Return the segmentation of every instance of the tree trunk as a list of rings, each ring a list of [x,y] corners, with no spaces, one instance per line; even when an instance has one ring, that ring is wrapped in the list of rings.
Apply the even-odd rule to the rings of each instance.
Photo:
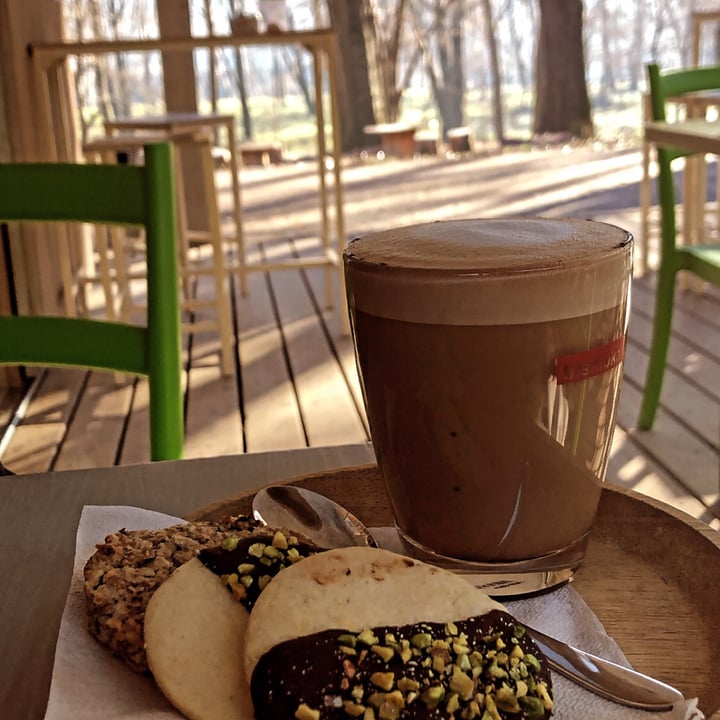
[[[540,0],[541,19],[537,55],[537,67],[534,130],[536,134],[566,132],[576,137],[589,138],[594,133],[585,75],[585,66],[582,25],[583,21],[583,8],[581,0]]]
[[[340,64],[338,83],[339,101],[341,112],[342,150],[347,151],[365,147],[374,143],[375,139],[365,134],[363,128],[376,122],[368,70],[368,55],[366,45],[366,32],[372,35],[373,25],[373,15],[367,0],[327,0],[328,8],[332,26],[337,34]]]
[[[465,15],[464,0],[452,0],[448,3],[435,0],[431,8],[433,19],[431,28],[425,32],[421,19],[415,15],[414,20],[418,41],[423,50],[425,67],[440,116],[443,138],[447,138],[448,130],[463,125],[464,115],[465,77],[463,54],[463,41],[462,29]]]
[[[239,97],[242,133],[239,137],[245,140],[251,140],[253,136],[253,124],[249,106],[245,75],[243,48],[238,45],[229,50],[227,54],[220,55],[220,60],[225,64],[228,78],[232,78]],[[235,0],[225,0],[223,7],[229,23],[237,13],[243,12],[242,2]]]
[[[635,39],[631,44],[631,50],[629,54],[629,58],[630,66],[628,70],[630,78],[630,89],[634,91],[640,87],[641,80],[644,78],[644,61],[645,56],[644,39],[644,35],[646,24],[646,7],[644,2],[638,2],[634,6],[633,35]]]
[[[301,52],[298,48],[284,48],[284,54],[283,56],[285,64],[295,81],[300,91],[310,116],[314,115],[316,111],[314,98],[312,94]]]
[[[512,6],[506,10],[507,14],[509,31],[511,42],[511,49],[514,57],[518,75],[518,80],[522,90],[526,91],[530,86],[528,70],[522,55],[522,42],[516,23],[514,7]]]
[[[236,79],[237,87],[240,98],[243,133],[244,140],[251,140],[253,136],[253,125],[249,107],[248,96],[245,79],[244,61],[241,47],[234,47]]]
[[[482,0],[482,6],[486,31],[486,36],[491,66],[492,83],[493,93],[493,117],[496,139],[501,146],[505,140],[504,129],[502,99],[502,87],[496,35],[491,2],[490,0]]]
[[[396,122],[400,114],[400,105],[403,93],[409,82],[410,76],[420,57],[420,52],[414,52],[406,66],[404,79],[401,83],[398,77],[398,62],[401,46],[401,42],[405,21],[406,9],[408,5],[407,0],[395,0],[392,12],[387,14],[385,32],[380,32],[382,39],[376,38],[375,54],[378,71],[381,97],[383,102],[382,113],[382,121],[387,122]]]
[[[216,49],[212,48],[209,51],[209,65],[208,70],[209,90],[212,112],[217,114],[218,108],[217,66]],[[214,26],[210,0],[204,0],[203,5],[204,16],[207,24],[207,30],[209,35],[215,35],[215,31]],[[217,145],[217,128],[215,131]]]
[[[601,96],[606,103],[610,103],[610,95],[615,89],[615,80],[613,68],[614,52],[614,48],[616,44],[613,37],[613,29],[609,11],[605,2],[601,2],[600,6],[602,53],[602,64],[603,66],[601,80]]]

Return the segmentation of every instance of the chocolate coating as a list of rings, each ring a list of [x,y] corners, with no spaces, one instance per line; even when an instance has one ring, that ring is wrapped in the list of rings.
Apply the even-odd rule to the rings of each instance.
[[[260,544],[272,546],[275,530],[256,532],[249,536],[239,537],[236,546],[230,549],[220,546],[201,550],[198,557],[205,567],[221,578],[234,575],[237,582],[240,566],[248,566],[244,574],[251,579],[250,583],[242,586],[242,591],[237,593],[238,583],[226,582],[227,587],[248,610],[252,609],[264,586],[258,580],[264,576],[272,578],[281,570],[295,562],[288,554],[286,549],[276,549],[277,553],[272,556],[265,555],[259,556],[251,552],[251,548]],[[316,547],[302,541],[296,541],[291,546],[302,558],[319,551]],[[234,583],[237,590],[231,589]]]
[[[373,707],[376,718],[448,718],[481,717],[489,704],[497,705],[498,716],[504,720],[541,719],[551,716],[552,696],[550,674],[542,654],[523,627],[507,613],[495,610],[483,615],[446,625],[439,623],[421,623],[396,627],[381,626],[357,635],[337,628],[278,644],[262,657],[253,672],[251,690],[256,720],[293,719],[301,705],[318,712],[321,720],[343,719],[364,714],[358,706]],[[516,697],[524,695],[512,712],[505,710],[508,690]],[[414,653],[409,660],[399,649],[405,639]],[[465,635],[468,652],[459,650],[455,642]],[[373,636],[378,643],[359,639],[366,634]],[[353,650],[347,648],[349,638],[357,638]],[[387,657],[388,647],[395,647],[391,657]]]

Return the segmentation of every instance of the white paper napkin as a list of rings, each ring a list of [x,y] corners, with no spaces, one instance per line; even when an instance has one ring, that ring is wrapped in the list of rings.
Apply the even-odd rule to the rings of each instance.
[[[181,521],[177,518],[137,508],[88,506],[84,508],[78,527],[73,577],[62,619],[58,638],[46,720],[157,720],[183,717],[168,704],[150,678],[137,675],[103,649],[87,631],[83,593],[83,566],[96,547],[107,535],[120,529],[158,529]],[[615,642],[608,636],[595,616],[571,585],[546,595],[505,603],[518,619],[547,633],[620,664],[629,665]],[[672,712],[657,714],[632,710],[603,700],[553,673],[556,709],[553,716],[555,720],[652,720],[701,720],[704,716],[697,710],[695,701],[679,703]]]
[[[631,666],[615,641],[605,632],[604,628],[593,612],[572,585],[566,585],[550,593],[519,600],[502,602],[519,621],[586,651],[627,667]],[[553,718],[557,720],[652,720],[659,718],[666,720],[701,720],[705,717],[697,708],[696,700],[677,703],[671,712],[657,713],[632,709],[607,701],[552,671],[555,706]],[[381,547],[402,552],[402,545],[394,528],[372,528],[373,536]]]

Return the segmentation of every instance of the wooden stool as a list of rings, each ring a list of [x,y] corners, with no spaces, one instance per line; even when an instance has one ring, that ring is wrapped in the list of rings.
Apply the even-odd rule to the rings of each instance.
[[[176,193],[180,272],[183,289],[182,309],[189,313],[207,307],[215,307],[214,320],[183,322],[183,332],[216,330],[220,338],[222,374],[229,375],[234,372],[235,365],[233,336],[228,285],[214,175],[213,137],[211,132],[197,129],[183,133],[152,133],[146,134],[130,133],[110,135],[85,144],[82,149],[86,157],[95,162],[118,162],[120,156],[125,153],[130,159],[144,144],[163,140],[172,142],[175,152]],[[95,235],[95,248],[98,269],[94,269],[94,250],[86,244],[84,248],[84,258],[78,285],[82,287],[91,282],[99,282],[103,287],[108,318],[129,321],[133,313],[143,307],[133,301],[130,285],[132,280],[145,277],[142,272],[130,272],[128,261],[128,236],[121,228],[110,229],[110,244],[105,228],[97,228]],[[208,230],[193,230],[189,228],[182,170],[180,147],[188,142],[201,147],[203,183],[208,212]],[[213,275],[215,296],[208,300],[192,298],[190,280],[204,275]],[[200,265],[192,259],[192,250],[199,245],[209,245],[212,253],[210,267]]]
[[[473,141],[470,127],[456,127],[447,130],[447,137],[450,151],[457,154],[468,153],[472,152],[473,148]]]
[[[437,133],[433,131],[419,131],[414,134],[415,152],[420,155],[438,155],[438,143],[439,141]]]

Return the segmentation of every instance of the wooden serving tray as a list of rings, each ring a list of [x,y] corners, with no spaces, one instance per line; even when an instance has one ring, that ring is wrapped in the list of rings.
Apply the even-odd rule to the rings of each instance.
[[[596,523],[593,529],[586,557],[573,583],[635,668],[674,685],[687,697],[698,697],[700,707],[711,720],[720,720],[720,534],[681,512],[634,492],[607,486],[603,492]],[[322,493],[339,502],[370,526],[391,525],[393,521],[381,477],[375,464],[339,469],[290,479],[285,482]],[[249,514],[253,493],[231,498],[196,512],[189,519],[217,519],[228,514]]]

